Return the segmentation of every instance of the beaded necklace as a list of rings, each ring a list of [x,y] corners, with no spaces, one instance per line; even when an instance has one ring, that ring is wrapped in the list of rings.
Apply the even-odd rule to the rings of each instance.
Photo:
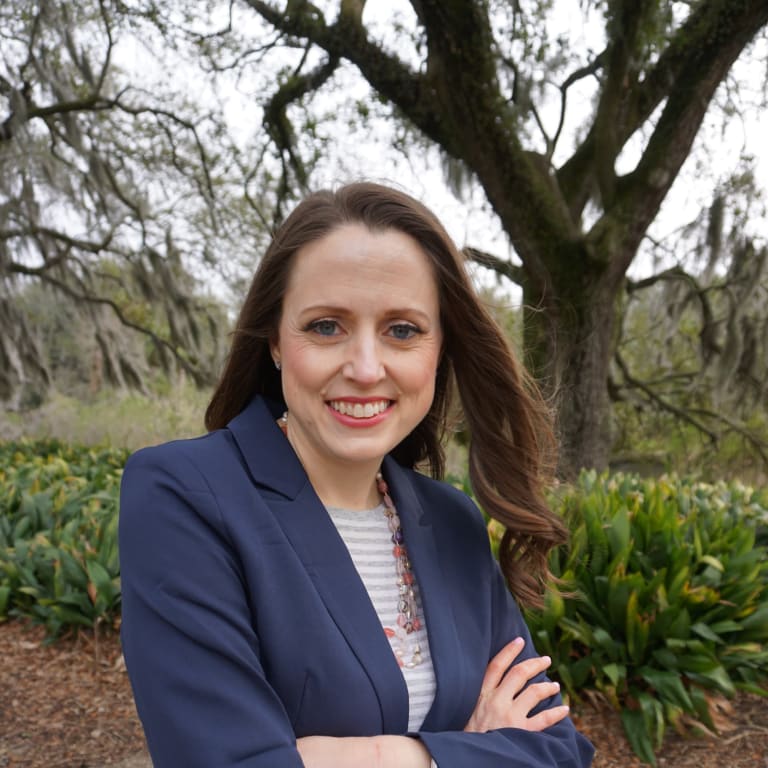
[[[393,546],[392,553],[395,561],[398,596],[396,628],[384,627],[385,634],[394,644],[393,649],[398,665],[409,669],[419,665],[423,660],[420,644],[415,640],[412,644],[410,636],[423,626],[418,614],[415,590],[415,579],[407,552],[400,520],[382,473],[378,472],[376,476],[377,489],[381,495]],[[287,438],[288,415],[287,411],[276,422]]]
[[[399,599],[398,604],[397,628],[385,628],[385,632],[390,639],[395,638],[398,644],[394,651],[399,665],[412,668],[422,663],[421,649],[419,643],[415,641],[412,647],[408,636],[420,629],[422,625],[418,615],[415,593],[415,581],[405,545],[403,533],[399,517],[389,493],[387,484],[380,471],[376,474],[377,487],[382,497],[393,546],[392,552],[395,559]]]

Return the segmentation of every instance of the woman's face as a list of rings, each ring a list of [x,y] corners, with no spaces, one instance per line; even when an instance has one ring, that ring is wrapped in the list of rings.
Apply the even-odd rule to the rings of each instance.
[[[272,346],[273,357],[281,363],[283,391],[289,410],[289,439],[310,475],[324,471],[337,472],[345,465],[378,467],[384,455],[399,443],[424,418],[431,406],[442,340],[437,285],[429,259],[415,240],[398,230],[371,231],[361,224],[348,224],[297,252],[284,299],[277,340]]]

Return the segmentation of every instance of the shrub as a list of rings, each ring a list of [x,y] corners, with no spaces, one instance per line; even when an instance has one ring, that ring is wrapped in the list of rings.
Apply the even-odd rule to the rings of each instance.
[[[619,475],[608,478],[588,472],[558,500],[571,529],[570,550],[552,552],[550,567],[576,599],[566,600],[556,591],[549,592],[544,611],[528,611],[527,619],[539,651],[553,657],[553,670],[574,699],[585,688],[598,689],[621,713],[626,734],[638,756],[655,765],[654,749],[660,747],[667,724],[681,730],[692,723],[715,731],[712,709],[715,694],[732,695],[737,688],[765,694],[760,684],[768,677],[768,562],[765,546],[756,544],[757,537],[765,538],[768,496],[738,485],[692,483],[669,478],[654,481]]]
[[[539,651],[552,656],[554,673],[574,700],[585,689],[596,689],[620,710],[627,736],[638,755],[651,764],[668,724],[680,730],[693,723],[715,730],[712,708],[716,695],[730,695],[738,688],[764,694],[768,668],[768,491],[757,492],[738,484],[704,484],[670,478],[642,481],[632,476],[583,474],[576,486],[566,488],[554,501],[572,530],[570,548],[552,552],[549,565],[562,582],[563,591],[548,592],[544,611],[527,611],[527,619]],[[71,627],[115,626],[119,616],[120,600],[117,523],[119,484],[128,451],[68,447],[56,441],[0,443],[0,618],[25,615],[44,625],[52,637]],[[496,552],[502,528],[492,521],[488,527]],[[468,492],[467,479],[451,478]],[[575,592],[575,599],[563,599],[562,592]]]
[[[55,636],[68,627],[79,626],[113,625],[119,615],[120,589],[117,541],[117,510],[120,479],[127,452],[122,450],[99,450],[81,447],[67,447],[54,440],[33,442],[0,443],[0,620],[12,616],[27,616],[45,625],[50,635]]]

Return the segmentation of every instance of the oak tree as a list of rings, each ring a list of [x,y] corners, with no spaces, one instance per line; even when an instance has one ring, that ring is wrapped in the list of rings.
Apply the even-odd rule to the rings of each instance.
[[[570,4],[528,0],[410,0],[410,15],[392,16],[385,40],[371,22],[373,5],[361,0],[316,4],[303,0],[242,0],[229,8],[250,7],[265,24],[251,35],[266,64],[271,54],[284,68],[264,104],[264,122],[282,157],[288,185],[303,182],[300,135],[291,122],[291,105],[306,105],[313,93],[333,87],[334,76],[351,69],[360,74],[394,121],[416,133],[476,179],[509,238],[519,263],[469,248],[470,255],[521,285],[526,309],[524,336],[527,358],[548,394],[556,399],[561,440],[561,471],[568,476],[581,466],[605,467],[610,447],[609,379],[627,274],[655,217],[685,162],[713,99],[734,65],[768,24],[768,5],[762,0],[632,0],[601,0],[579,4],[603,18],[600,49],[570,48],[567,34],[550,32],[553,13],[580,13]],[[590,107],[570,96],[587,80],[594,98]],[[544,117],[555,93],[560,114],[553,124]],[[576,124],[564,155],[564,125]]]

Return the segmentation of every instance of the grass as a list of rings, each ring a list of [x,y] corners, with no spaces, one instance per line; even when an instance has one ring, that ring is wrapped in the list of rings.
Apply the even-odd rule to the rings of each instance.
[[[56,393],[39,409],[23,413],[0,412],[0,439],[12,440],[24,437],[30,439],[57,438],[67,443],[127,448],[131,450],[175,438],[190,437],[204,433],[203,415],[210,395],[208,391],[199,391],[189,384],[182,384],[163,394],[143,395],[129,392],[105,391],[87,402]]]

